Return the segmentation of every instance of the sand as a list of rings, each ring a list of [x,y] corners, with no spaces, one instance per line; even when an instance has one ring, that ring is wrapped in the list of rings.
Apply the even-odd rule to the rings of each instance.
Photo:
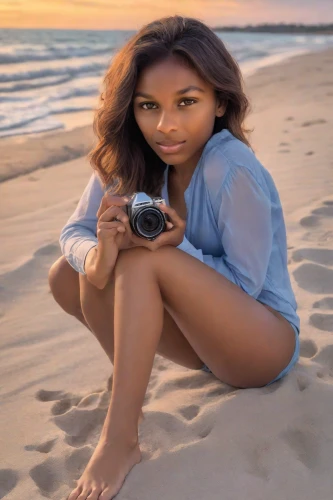
[[[293,372],[267,388],[237,389],[222,383],[210,374],[185,369],[157,355],[144,402],[144,420],[139,429],[143,460],[129,473],[118,500],[185,500],[189,499],[232,500],[243,498],[250,500],[327,500],[332,498],[333,480],[333,145],[332,137],[333,104],[333,50],[299,56],[277,65],[261,69],[245,81],[254,108],[247,125],[254,127],[252,140],[257,156],[272,174],[278,188],[284,210],[288,236],[289,270],[301,320],[301,357]],[[65,498],[91,455],[98,438],[109,400],[109,379],[113,368],[92,334],[59,307],[50,293],[47,278],[49,267],[60,254],[58,239],[61,228],[74,209],[91,172],[89,164],[82,154],[92,139],[91,126],[27,138],[13,138],[0,141],[0,175],[7,181],[0,184],[1,236],[0,269],[0,357],[1,401],[0,498],[36,500]]]

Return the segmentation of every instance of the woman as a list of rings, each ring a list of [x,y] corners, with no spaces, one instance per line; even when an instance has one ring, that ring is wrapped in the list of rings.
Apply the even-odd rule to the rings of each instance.
[[[280,199],[272,177],[256,158],[246,137],[243,125],[249,105],[242,88],[242,77],[238,66],[222,42],[209,27],[195,19],[174,16],[158,20],[145,26],[116,54],[105,77],[105,88],[93,123],[99,141],[89,157],[94,171],[75,211],[61,232],[60,243],[64,256],[50,269],[50,284],[55,298],[66,312],[74,315],[95,334],[114,366],[112,396],[99,442],[78,484],[68,499],[110,500],[119,491],[127,474],[141,459],[138,437],[138,423],[142,417],[141,409],[156,352],[187,368],[210,371],[220,380],[236,387],[259,387],[270,384],[284,376],[296,364],[299,353],[299,318],[288,272],[286,232]],[[167,203],[161,208],[170,218],[165,231],[153,242],[133,234],[124,208],[131,194],[139,190],[153,196],[162,195]]]

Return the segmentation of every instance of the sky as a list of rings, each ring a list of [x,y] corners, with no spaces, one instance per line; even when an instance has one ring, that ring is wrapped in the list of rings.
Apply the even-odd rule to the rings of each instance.
[[[309,24],[333,22],[333,0],[141,0],[0,0],[0,27],[43,28],[104,29],[122,29],[134,30],[139,29],[142,25],[160,17],[178,14],[197,18],[211,26],[254,24],[268,22],[274,23],[283,22],[293,22]]]

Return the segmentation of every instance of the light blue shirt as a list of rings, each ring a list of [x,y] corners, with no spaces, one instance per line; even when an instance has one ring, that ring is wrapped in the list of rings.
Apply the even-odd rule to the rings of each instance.
[[[252,150],[225,129],[212,136],[206,144],[184,195],[187,209],[187,216],[185,238],[178,248],[193,256],[214,269],[260,302],[267,304],[279,312],[300,331],[300,319],[296,311],[297,305],[291,285],[287,262],[287,238],[283,212],[278,192],[271,174],[258,160]],[[96,214],[105,191],[98,176],[93,173],[84,191],[76,209],[63,228],[59,240],[62,252],[69,263],[77,272],[85,274],[84,265],[87,253],[98,241],[96,236],[97,220]],[[161,195],[169,205],[167,186],[169,165],[167,165],[164,174],[164,183]]]

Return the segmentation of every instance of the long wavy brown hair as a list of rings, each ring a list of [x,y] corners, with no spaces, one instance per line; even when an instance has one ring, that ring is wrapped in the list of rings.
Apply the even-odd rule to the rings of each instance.
[[[250,132],[244,128],[244,121],[250,107],[249,102],[243,90],[243,81],[241,72],[237,63],[228,51],[220,38],[207,25],[196,19],[177,15],[156,20],[142,27],[114,56],[103,80],[103,88],[94,117],[93,130],[98,139],[96,144],[88,155],[92,167],[96,169],[106,189],[112,188],[113,193],[123,196],[139,190],[154,196],[159,195],[163,184],[163,173],[166,165],[147,143],[136,122],[133,109],[133,96],[138,78],[144,69],[173,55],[179,56],[207,82],[214,88],[217,97],[227,104],[226,111],[222,117],[216,117],[213,132],[214,134],[226,128],[236,137],[250,147],[246,134]]]

